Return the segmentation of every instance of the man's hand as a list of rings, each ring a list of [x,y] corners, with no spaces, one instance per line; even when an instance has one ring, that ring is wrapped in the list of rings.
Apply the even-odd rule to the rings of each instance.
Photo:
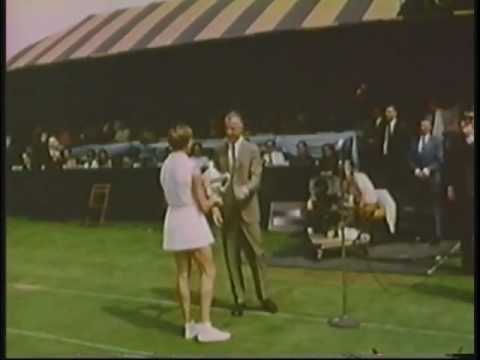
[[[237,195],[238,200],[242,200],[246,199],[249,194],[249,191],[247,186],[242,186],[238,188],[237,192],[236,196]]]
[[[420,177],[422,176],[422,172],[418,167],[414,172],[415,176]]]
[[[429,168],[424,168],[423,171],[422,171],[425,176],[428,177],[430,176],[430,172],[431,173]]]
[[[215,224],[217,227],[221,227],[223,224],[223,218],[220,210],[218,207],[214,207],[212,210],[213,220]]]
[[[312,211],[314,206],[313,205],[313,199],[309,199],[307,202],[307,209],[308,211]]]
[[[448,186],[447,189],[447,196],[450,201],[455,201],[455,192],[453,186]]]

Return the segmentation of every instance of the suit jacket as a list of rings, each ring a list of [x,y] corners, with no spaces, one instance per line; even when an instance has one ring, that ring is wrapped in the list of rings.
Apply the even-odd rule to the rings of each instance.
[[[257,193],[260,187],[262,172],[262,161],[258,147],[244,139],[240,145],[236,161],[236,165],[231,174],[231,181],[224,195],[224,215],[226,223],[234,211],[239,210],[243,221],[249,223],[256,223],[260,222],[260,207]],[[216,152],[215,161],[216,168],[221,172],[229,172],[228,143],[224,143]],[[248,191],[247,199],[239,200],[237,195],[241,187],[246,187]]]
[[[475,169],[474,156],[474,144],[469,145],[462,135],[454,135],[446,139],[447,144],[446,151],[446,162],[445,167],[446,183],[454,187],[459,201],[473,204],[474,188],[474,173]]]
[[[378,143],[380,156],[383,161],[386,161],[391,164],[395,164],[396,167],[400,166],[401,167],[404,165],[408,151],[408,132],[406,126],[401,122],[397,119],[393,132],[389,134],[388,149],[387,155],[384,155],[383,151],[383,147],[385,138],[385,129],[388,124],[387,121],[384,120],[380,126],[378,134],[380,138]]]
[[[441,170],[443,162],[443,145],[441,140],[437,136],[430,135],[428,142],[424,143],[422,152],[418,151],[420,136],[418,137],[411,143],[409,155],[409,161],[411,170],[427,168],[431,171],[430,179],[436,187],[441,185]]]

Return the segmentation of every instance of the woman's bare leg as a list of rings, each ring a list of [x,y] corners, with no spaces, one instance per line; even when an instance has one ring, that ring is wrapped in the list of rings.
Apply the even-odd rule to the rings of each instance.
[[[186,325],[191,322],[191,315],[190,310],[191,306],[190,283],[190,276],[191,256],[190,252],[176,252],[175,256],[177,271],[177,276],[176,280],[177,284],[177,294],[184,319]]]
[[[210,314],[214,288],[214,284],[216,273],[216,269],[211,248],[209,246],[193,251],[192,255],[195,260],[201,272],[200,298],[201,316],[201,322],[205,324],[210,323]]]

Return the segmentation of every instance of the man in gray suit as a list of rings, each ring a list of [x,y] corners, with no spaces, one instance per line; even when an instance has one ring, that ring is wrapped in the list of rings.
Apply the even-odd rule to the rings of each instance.
[[[241,263],[241,253],[243,252],[251,268],[255,284],[256,294],[264,309],[269,312],[274,313],[278,311],[276,304],[268,298],[265,281],[265,263],[260,224],[260,207],[257,193],[260,186],[262,171],[262,162],[258,146],[247,141],[243,136],[244,125],[241,115],[236,112],[230,112],[225,119],[226,143],[217,149],[215,159],[217,170],[230,173],[231,181],[223,196],[224,210],[224,220],[222,229],[226,262],[235,303],[232,315],[237,316],[242,316],[245,308],[245,289]]]
[[[430,240],[430,244],[437,244],[443,237],[442,214],[442,206],[441,202],[442,186],[441,171],[443,160],[443,146],[441,140],[437,137],[432,135],[432,121],[427,118],[420,121],[420,135],[412,144],[410,150],[410,166],[416,180],[415,185],[416,195],[416,199],[425,206],[431,206],[433,212],[434,238]]]

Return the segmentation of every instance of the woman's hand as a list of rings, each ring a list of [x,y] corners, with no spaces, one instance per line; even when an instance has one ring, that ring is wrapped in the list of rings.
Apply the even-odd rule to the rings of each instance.
[[[217,227],[221,227],[223,224],[223,217],[219,208],[217,207],[213,207],[212,210],[212,214],[213,220],[215,224]]]

